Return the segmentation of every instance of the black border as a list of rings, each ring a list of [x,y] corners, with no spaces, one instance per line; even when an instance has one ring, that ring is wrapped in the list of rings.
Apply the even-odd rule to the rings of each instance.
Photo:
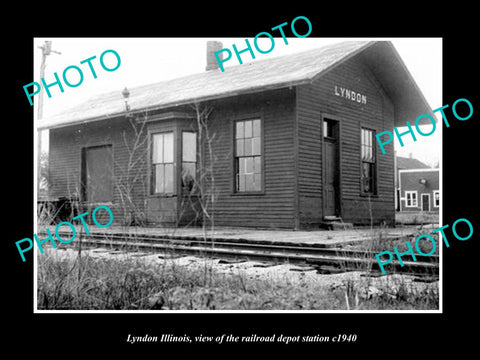
[[[3,55],[7,63],[3,68],[7,78],[4,118],[4,190],[7,194],[4,216],[6,235],[2,242],[7,286],[3,293],[6,322],[6,345],[19,353],[29,349],[57,357],[68,355],[58,350],[65,349],[76,355],[127,353],[138,355],[145,353],[163,357],[168,355],[163,351],[174,349],[177,357],[184,351],[197,350],[197,355],[225,350],[230,354],[246,353],[254,356],[258,350],[279,350],[285,354],[298,355],[300,350],[313,350],[312,356],[320,356],[325,351],[335,351],[336,356],[345,351],[372,356],[387,356],[393,352],[416,357],[422,353],[432,355],[442,349],[459,346],[464,353],[474,346],[476,324],[468,321],[476,311],[475,258],[478,251],[478,214],[473,210],[478,194],[477,186],[476,132],[480,109],[475,81],[478,77],[474,23],[467,16],[474,8],[453,5],[447,11],[428,8],[422,11],[399,4],[390,4],[380,9],[360,2],[353,6],[343,2],[336,8],[313,2],[309,8],[298,9],[279,3],[262,15],[258,6],[250,7],[245,4],[199,4],[201,9],[196,10],[184,4],[184,10],[176,10],[169,4],[143,5],[139,3],[119,3],[102,13],[99,9],[87,6],[56,15],[45,5],[40,9],[28,8],[18,21],[18,31],[7,40]],[[300,15],[308,17],[313,25],[312,37],[443,37],[444,93],[443,104],[451,104],[459,98],[468,98],[474,107],[473,117],[467,121],[457,121],[448,111],[451,128],[444,127],[443,174],[443,224],[452,224],[457,218],[468,218],[475,228],[473,237],[467,241],[450,240],[450,248],[444,248],[443,314],[219,314],[33,314],[33,257],[29,253],[26,263],[21,262],[14,241],[33,235],[33,110],[26,101],[22,86],[33,81],[33,37],[59,36],[68,37],[100,36],[105,37],[196,37],[250,37]],[[137,334],[218,335],[231,333],[238,336],[281,334],[319,334],[332,336],[337,333],[358,334],[356,343],[283,345],[255,344],[204,344],[188,345],[144,344],[132,345],[124,342],[128,333]],[[17,27],[3,30],[7,38]]]

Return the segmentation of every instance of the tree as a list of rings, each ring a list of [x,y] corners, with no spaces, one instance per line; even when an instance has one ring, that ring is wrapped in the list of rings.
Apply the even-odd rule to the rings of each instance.
[[[198,157],[199,169],[196,182],[194,186],[195,191],[190,193],[196,193],[196,201],[199,206],[193,206],[196,211],[196,218],[201,219],[203,232],[205,238],[208,225],[213,236],[214,229],[215,200],[217,196],[215,184],[214,167],[216,157],[213,150],[213,145],[215,138],[215,133],[212,134],[209,128],[208,119],[214,109],[209,106],[205,106],[195,103],[193,106],[196,113],[196,122],[198,134],[198,143],[200,144],[198,152]]]
[[[131,117],[127,117],[134,136],[127,135],[127,131],[123,129],[122,136],[123,144],[127,152],[127,160],[125,164],[119,164],[115,158],[112,173],[113,183],[120,200],[120,204],[123,215],[123,225],[146,225],[146,216],[144,206],[135,201],[138,195],[137,190],[146,195],[146,187],[144,171],[146,167],[147,155],[147,145],[148,138],[146,135],[146,123],[148,119],[148,114],[145,110],[144,116]]]

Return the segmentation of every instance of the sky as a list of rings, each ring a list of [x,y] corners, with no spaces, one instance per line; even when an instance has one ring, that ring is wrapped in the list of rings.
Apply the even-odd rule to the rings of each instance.
[[[35,38],[33,51],[34,59],[34,81],[40,82],[41,45],[47,40],[52,41],[52,49],[62,54],[53,53],[47,57],[47,65],[45,71],[46,84],[54,82],[54,71],[61,78],[64,68],[74,65],[82,69],[84,76],[83,82],[77,87],[73,88],[65,86],[62,94],[57,86],[51,87],[52,98],[44,95],[43,114],[44,118],[63,111],[87,100],[96,94],[114,91],[119,91],[119,98],[123,99],[121,93],[123,89],[157,82],[205,71],[206,59],[206,43],[209,39],[222,41],[224,47],[232,48],[233,43],[241,50],[245,42],[245,38]],[[347,40],[387,40],[391,41],[418,85],[432,109],[441,108],[442,104],[442,38],[288,38],[288,46],[281,37],[275,39],[275,48],[268,54],[256,53],[256,59],[251,59],[247,52],[242,57],[244,63],[293,53]],[[411,155],[432,167],[440,161],[442,122],[441,117],[437,115],[437,130],[428,137],[417,136],[416,142],[406,137],[401,138],[406,142],[402,148],[396,139],[395,148],[397,155],[407,157]],[[99,64],[100,55],[106,50],[114,50],[120,55],[121,64],[117,70],[110,72],[104,71]],[[94,79],[87,65],[79,62],[96,55],[92,63],[98,77]],[[224,64],[225,68],[239,63],[233,58]],[[68,71],[72,83],[76,83],[75,71]],[[267,44],[259,43],[260,48],[269,48],[269,39]],[[427,134],[431,128],[430,124],[422,131]],[[404,119],[413,125],[416,119]],[[110,53],[106,61],[113,59]],[[249,37],[249,42],[253,45],[253,39]]]

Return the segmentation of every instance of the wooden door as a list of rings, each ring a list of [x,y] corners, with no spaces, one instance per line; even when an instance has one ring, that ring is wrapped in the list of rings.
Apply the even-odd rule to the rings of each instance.
[[[430,211],[430,196],[431,195],[423,193],[425,194],[422,194],[422,211]]]
[[[85,148],[83,150],[83,200],[89,202],[111,202],[113,199],[112,164],[112,151],[110,145]]]

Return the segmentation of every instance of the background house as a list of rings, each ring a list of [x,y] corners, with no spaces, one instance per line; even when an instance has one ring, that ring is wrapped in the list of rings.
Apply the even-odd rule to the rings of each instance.
[[[400,179],[399,172],[400,170],[411,169],[425,169],[430,167],[417,159],[413,158],[410,152],[409,157],[405,157],[397,156],[395,152],[395,209],[400,212],[400,184],[399,177]]]
[[[439,168],[431,169],[422,169],[409,169],[399,170],[400,200],[400,210],[403,212],[431,212],[438,213],[440,208],[439,175]]]

